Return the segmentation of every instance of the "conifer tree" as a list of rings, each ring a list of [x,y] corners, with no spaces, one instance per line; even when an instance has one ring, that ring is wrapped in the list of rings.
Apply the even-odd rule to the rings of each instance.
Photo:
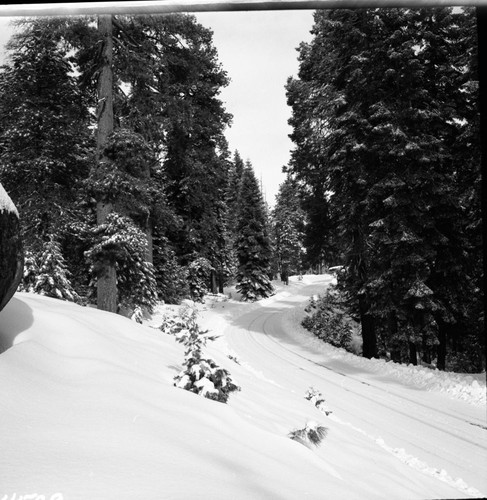
[[[88,101],[80,90],[77,76],[73,74],[69,61],[69,47],[62,43],[54,28],[56,21],[35,19],[20,23],[21,30],[13,36],[8,45],[8,61],[0,69],[0,175],[3,183],[21,213],[22,225],[22,237],[26,248],[35,253],[42,251],[43,243],[51,233],[59,235],[66,230],[65,225],[77,219],[80,182],[87,177],[93,145],[89,127]]]
[[[244,162],[236,149],[229,168],[227,190],[225,198],[226,212],[226,237],[229,250],[227,254],[228,255],[227,268],[227,278],[233,281],[236,277],[238,265],[238,261],[236,253],[237,224],[238,220],[239,200],[241,181],[244,168]]]
[[[240,208],[238,213],[236,249],[239,264],[237,278],[237,289],[242,295],[242,301],[255,301],[273,295],[274,290],[269,277],[271,270],[271,245],[268,233],[265,208],[261,192],[250,162],[247,162],[243,171],[239,198]]]
[[[66,267],[64,259],[61,252],[60,246],[52,234],[49,239],[44,245],[43,251],[40,260],[38,275],[33,290],[34,293],[69,301],[75,301],[79,298],[77,294],[73,289],[68,277],[69,273]]]
[[[24,257],[24,266],[22,279],[18,287],[18,291],[25,292],[33,292],[36,281],[39,274],[39,267],[36,256],[32,251],[26,250]]]
[[[294,139],[298,145],[292,167],[315,186],[313,179],[320,179],[331,194],[330,203],[337,216],[345,258],[346,270],[341,283],[361,317],[365,356],[376,356],[379,348],[389,351],[395,360],[416,363],[419,351],[426,362],[439,355],[437,347],[442,322],[462,328],[460,309],[477,301],[468,270],[478,257],[467,242],[469,217],[478,218],[463,208],[466,192],[459,178],[476,179],[478,148],[470,134],[476,126],[476,112],[471,103],[475,90],[471,29],[473,18],[471,10],[455,11],[446,9],[377,9],[324,11],[316,14],[313,43],[301,47],[300,79],[288,82],[288,96],[293,108]]]
[[[275,243],[275,254],[277,258],[279,269],[288,276],[293,274],[297,274],[301,272],[304,254],[303,240],[306,221],[304,212],[301,206],[297,182],[288,175],[285,181],[280,185],[276,200],[276,205],[273,211],[272,215]]]

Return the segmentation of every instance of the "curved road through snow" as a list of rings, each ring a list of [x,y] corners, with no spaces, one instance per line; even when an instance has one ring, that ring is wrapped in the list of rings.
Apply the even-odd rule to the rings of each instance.
[[[293,316],[303,309],[311,295],[322,292],[331,279],[325,279],[309,284],[296,282],[260,307],[236,318],[226,334],[228,345],[243,359],[252,359],[266,379],[272,380],[298,394],[303,394],[311,386],[321,390],[332,413],[331,418],[353,432],[365,435],[411,466],[450,482],[457,481],[457,485],[472,488],[469,492],[475,496],[475,490],[487,495],[487,434],[485,409],[452,399],[443,394],[422,390],[390,377],[375,372],[333,356],[333,349],[318,349],[315,342],[310,342],[310,336],[293,327]]]

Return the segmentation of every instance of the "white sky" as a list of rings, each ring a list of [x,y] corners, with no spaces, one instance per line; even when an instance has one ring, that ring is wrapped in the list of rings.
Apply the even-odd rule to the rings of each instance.
[[[268,204],[272,205],[280,183],[285,179],[281,168],[288,163],[292,143],[288,137],[291,130],[287,122],[290,116],[290,109],[287,105],[284,86],[288,77],[297,73],[298,67],[297,53],[296,49],[300,43],[311,39],[310,31],[313,23],[312,11],[269,11],[265,12],[224,12],[197,14],[196,16],[200,23],[212,29],[214,33],[214,44],[218,50],[220,60],[231,80],[230,85],[222,91],[221,98],[225,103],[227,111],[234,115],[233,125],[226,133],[231,151],[238,149],[243,159],[250,159],[257,176],[261,177]]]
[[[284,86],[289,76],[297,74],[298,65],[296,49],[300,43],[311,39],[310,31],[313,23],[312,11],[292,11],[234,12],[197,13],[196,17],[201,24],[212,29],[214,33],[214,44],[218,51],[220,61],[231,80],[229,86],[222,91],[221,98],[228,112],[234,116],[232,126],[226,134],[231,152],[238,149],[243,159],[249,159],[253,164],[257,177],[261,179],[267,202],[272,206],[280,184],[284,179],[281,168],[288,163],[292,143],[288,137],[291,129],[287,123],[291,110],[287,106]],[[0,60],[3,46],[9,39],[12,30],[8,28],[9,18],[0,18]]]

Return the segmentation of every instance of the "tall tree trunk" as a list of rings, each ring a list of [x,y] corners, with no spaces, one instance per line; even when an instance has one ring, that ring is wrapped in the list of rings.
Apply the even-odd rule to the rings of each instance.
[[[113,74],[112,70],[113,52],[112,21],[112,15],[99,15],[98,20],[98,30],[103,40],[102,65],[98,83],[98,99],[97,150],[97,156],[98,166],[102,165],[106,160],[104,156],[104,150],[109,136],[113,130]],[[117,309],[117,280],[115,263],[109,259],[102,259],[98,264],[99,273],[97,277],[97,308],[115,313]],[[97,203],[97,225],[103,224],[113,208],[111,202],[105,199],[99,199]]]
[[[363,341],[362,350],[363,357],[369,358],[369,359],[378,357],[377,350],[377,342],[375,330],[374,320],[372,316],[367,313],[369,308],[364,297],[360,295],[359,300],[359,309],[361,321],[362,337]]]
[[[223,272],[220,270],[219,269],[218,276],[218,285],[219,293],[223,294],[224,292],[224,281]]]
[[[409,354],[409,363],[415,366],[417,365],[417,350],[416,346],[413,342],[409,341],[408,340]]]
[[[440,370],[444,371],[446,366],[446,354],[447,348],[446,350],[447,336],[447,324],[441,319],[437,319],[438,329],[438,337],[439,343],[437,349],[437,360],[436,367]]]
[[[217,275],[215,270],[212,270],[211,273],[211,292],[212,294],[216,294],[217,292]]]

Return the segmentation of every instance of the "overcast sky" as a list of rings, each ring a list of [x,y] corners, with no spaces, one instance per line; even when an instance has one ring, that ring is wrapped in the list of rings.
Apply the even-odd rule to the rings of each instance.
[[[287,105],[284,86],[288,77],[297,73],[298,65],[296,49],[302,41],[310,41],[310,32],[313,22],[312,11],[267,11],[263,12],[220,12],[195,14],[199,22],[214,31],[214,44],[218,51],[220,61],[231,80],[229,86],[222,91],[221,96],[227,111],[233,115],[233,124],[226,134],[231,152],[238,149],[243,159],[251,161],[257,176],[262,182],[267,201],[272,206],[280,183],[284,180],[281,167],[287,164],[292,144],[288,137],[291,130],[287,123],[291,113]],[[8,24],[9,19],[0,17],[0,58],[5,43],[11,34]]]
[[[296,49],[302,41],[309,41],[311,37],[310,32],[313,22],[312,11],[269,11],[267,12],[225,12],[196,14],[198,21],[214,31],[214,42],[219,54],[219,58],[231,81],[221,94],[227,110],[234,115],[233,125],[227,132],[227,137],[231,151],[238,149],[242,157],[251,161],[258,177],[261,177],[268,204],[272,205],[280,183],[285,179],[281,172],[282,166],[288,163],[292,143],[288,137],[291,129],[287,123],[290,116],[290,108],[286,105],[285,84],[288,77],[297,73],[298,67],[297,53]]]

